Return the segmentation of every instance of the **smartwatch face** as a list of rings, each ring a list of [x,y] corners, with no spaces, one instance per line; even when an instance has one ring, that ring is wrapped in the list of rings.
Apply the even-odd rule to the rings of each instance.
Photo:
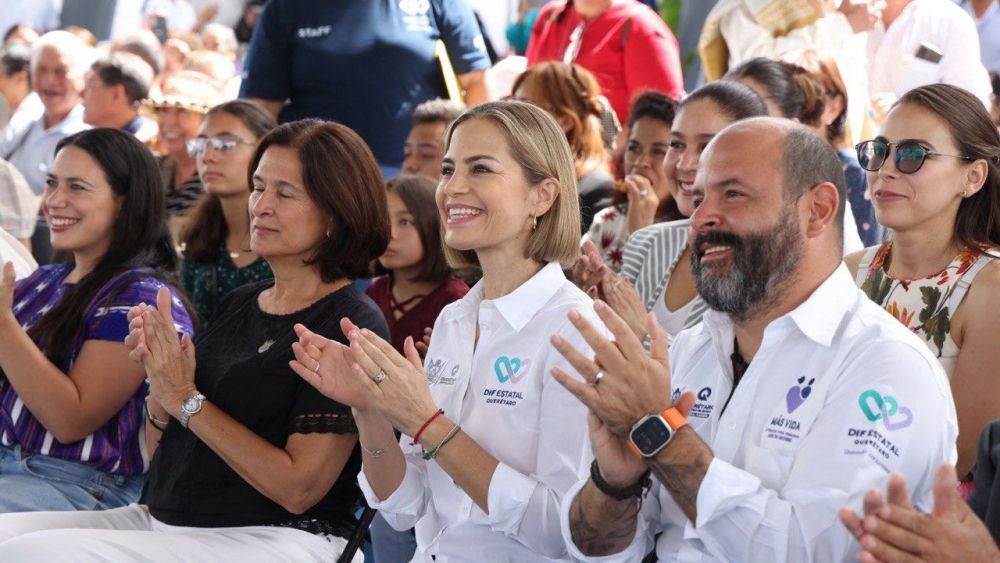
[[[631,434],[631,438],[637,449],[645,456],[651,456],[660,448],[669,441],[671,434],[671,429],[659,417],[653,416],[648,418],[632,430]]]

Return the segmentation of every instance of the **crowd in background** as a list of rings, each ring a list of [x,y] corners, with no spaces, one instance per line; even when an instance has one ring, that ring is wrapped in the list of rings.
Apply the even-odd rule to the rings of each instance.
[[[527,561],[764,560],[999,561],[1000,387],[994,383],[1000,311],[1000,2],[993,0],[688,1],[684,0],[43,0],[6,3],[0,15],[0,260],[0,435],[0,559],[185,560],[195,551],[212,560]]]

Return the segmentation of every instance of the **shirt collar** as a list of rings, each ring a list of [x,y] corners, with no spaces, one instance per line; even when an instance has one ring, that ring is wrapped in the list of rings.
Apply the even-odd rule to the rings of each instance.
[[[83,117],[84,109],[82,104],[78,104],[69,112],[63,120],[49,128],[44,130],[45,134],[57,133],[62,136],[67,136],[72,133],[68,129],[75,128],[83,124]],[[44,126],[44,112],[40,118]]]
[[[771,322],[767,328],[783,323],[791,322],[808,338],[823,346],[830,346],[843,318],[847,315],[856,298],[857,289],[846,266],[842,262],[827,279],[800,305],[785,315]],[[727,349],[731,347],[734,333],[732,320],[729,315],[709,309],[702,318],[713,339]]]
[[[537,273],[507,295],[491,300],[484,299],[482,279],[459,302],[457,314],[463,316],[478,310],[480,304],[488,302],[492,304],[508,324],[516,331],[520,331],[556,293],[566,281],[560,265],[554,262],[547,264]]]

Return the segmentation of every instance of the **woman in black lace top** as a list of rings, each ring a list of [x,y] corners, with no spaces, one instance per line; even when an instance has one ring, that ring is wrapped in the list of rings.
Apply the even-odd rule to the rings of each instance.
[[[157,307],[142,305],[131,312],[133,330],[128,338],[134,359],[141,359],[150,381],[147,439],[151,449],[159,441],[140,504],[101,512],[14,514],[0,521],[0,548],[4,561],[40,560],[119,561],[141,558],[157,561],[209,560],[336,561],[354,525],[352,512],[360,496],[355,479],[361,467],[352,409],[323,396],[289,368],[296,324],[302,323],[332,339],[348,344],[337,323],[344,316],[388,339],[386,324],[378,308],[347,280],[367,274],[368,263],[383,253],[390,237],[385,192],[375,158],[357,135],[342,125],[310,120],[283,125],[262,139],[250,164],[251,249],[271,265],[275,279],[237,289],[221,302],[208,328],[194,341],[177,341],[169,314],[169,294],[161,293]]]

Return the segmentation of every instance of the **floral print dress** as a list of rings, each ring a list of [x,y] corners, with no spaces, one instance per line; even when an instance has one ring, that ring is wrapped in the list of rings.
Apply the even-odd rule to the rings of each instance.
[[[621,270],[623,263],[623,251],[630,234],[628,227],[627,210],[627,204],[623,203],[605,208],[596,215],[588,231],[583,237],[582,241],[590,240],[597,246],[606,265],[613,271],[617,273]]]
[[[954,371],[959,350],[951,335],[951,322],[975,275],[984,265],[997,256],[987,251],[987,247],[963,250],[943,270],[929,277],[913,280],[898,280],[889,276],[885,269],[885,265],[890,255],[892,242],[888,241],[879,246],[869,249],[860,263],[856,280],[861,289],[873,300],[925,341],[931,351],[939,359],[949,379]]]

